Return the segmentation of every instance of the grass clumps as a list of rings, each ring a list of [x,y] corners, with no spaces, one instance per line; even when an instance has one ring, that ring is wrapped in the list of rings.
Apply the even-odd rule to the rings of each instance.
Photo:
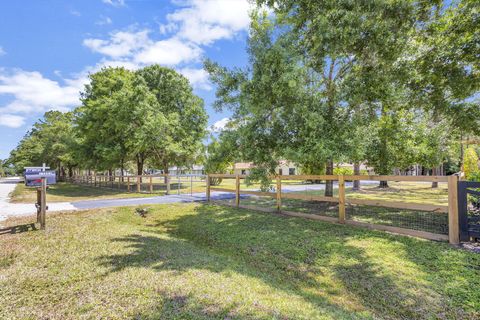
[[[196,319],[430,319],[439,318],[476,319],[480,314],[480,255],[443,244],[340,225],[259,213],[253,211],[201,204],[150,205],[145,219],[132,213],[132,208],[106,209],[50,216],[46,231],[33,231],[0,235],[0,246],[3,258],[6,244],[10,246],[7,255],[13,259],[0,266],[0,319],[34,318]]]

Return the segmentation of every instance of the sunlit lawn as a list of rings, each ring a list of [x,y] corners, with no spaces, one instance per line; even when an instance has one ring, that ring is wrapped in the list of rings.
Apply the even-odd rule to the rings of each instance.
[[[102,318],[135,319],[427,319],[478,319],[480,313],[480,255],[454,248],[445,243],[438,243],[334,224],[203,204],[152,205],[146,218],[138,217],[131,208],[88,211],[47,217],[47,230],[0,235],[0,319],[98,319]]]

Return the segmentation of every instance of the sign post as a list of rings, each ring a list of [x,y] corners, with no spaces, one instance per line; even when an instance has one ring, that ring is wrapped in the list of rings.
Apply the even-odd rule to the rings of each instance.
[[[48,179],[52,177],[52,172],[46,171],[47,168],[44,163],[42,167],[29,167],[25,169],[25,178],[27,182],[27,185],[37,185],[37,200],[36,204],[37,212],[37,223],[40,223],[40,229],[45,231],[46,219],[46,212],[48,208],[46,202],[46,194]],[[53,174],[53,182],[55,178]]]
[[[47,178],[47,184],[51,185],[56,183],[56,174],[54,170],[46,170],[49,169],[44,162],[41,167],[25,167],[24,175],[25,179],[25,186],[36,186],[41,187],[41,178],[43,177]]]
[[[46,177],[42,177],[41,180],[42,180],[41,185],[41,193],[40,200],[41,198],[40,207],[40,228],[45,231],[46,216],[46,212],[47,208],[46,203],[46,193],[47,181]]]

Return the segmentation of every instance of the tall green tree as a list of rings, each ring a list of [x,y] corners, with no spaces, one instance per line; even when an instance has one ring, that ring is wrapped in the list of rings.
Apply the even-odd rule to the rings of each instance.
[[[128,133],[126,129],[130,124],[123,116],[122,111],[123,106],[120,102],[125,95],[131,95],[134,73],[124,68],[104,68],[89,76],[90,80],[81,94],[82,105],[75,110],[75,122],[80,142],[79,153],[82,159],[82,167],[98,170],[110,170],[114,168],[124,168],[126,162],[130,160],[131,152],[128,148]]]
[[[182,165],[192,160],[192,156],[201,146],[201,141],[205,134],[207,119],[202,100],[195,95],[187,79],[173,70],[155,65],[134,72],[121,68],[105,68],[90,76],[90,81],[82,95],[82,106],[77,109],[76,122],[87,166],[103,170],[121,167],[123,171],[126,162],[135,161],[137,174],[142,175],[147,163],[155,167],[161,167],[167,172],[170,164]]]
[[[292,40],[285,36],[274,39],[275,26],[270,18],[263,12],[253,12],[252,17],[251,31],[248,43],[248,50],[250,58],[250,66],[244,70],[235,69],[229,70],[211,61],[205,61],[205,69],[209,72],[211,81],[217,85],[217,98],[213,106],[218,110],[228,109],[233,112],[232,120],[239,160],[251,161],[255,163],[255,167],[250,178],[258,178],[268,184],[266,177],[274,173],[279,160],[288,158],[299,163],[306,163],[309,159],[301,157],[297,147],[293,147],[299,138],[297,132],[301,125],[302,118],[307,112],[308,106],[306,91],[308,80],[306,70],[301,64],[301,55],[292,48]]]
[[[431,12],[429,22],[418,26],[407,47],[404,62],[411,70],[408,85],[410,95],[410,103],[428,110],[434,110],[435,121],[440,122],[448,119],[448,125],[454,129],[454,136],[460,141],[470,134],[480,135],[480,103],[478,99],[478,93],[480,88],[480,3],[475,0],[461,0],[450,2],[440,2]],[[459,148],[460,154],[456,158],[460,160],[459,166],[462,167],[463,148]]]
[[[49,111],[44,114],[43,118],[36,122],[28,133],[24,137],[10,155],[9,162],[15,164],[17,172],[21,172],[25,166],[38,166],[45,163],[52,168],[55,168],[60,179],[66,175],[66,170],[72,175],[72,168],[77,165],[77,160],[75,151],[76,145],[76,140],[72,123],[73,115],[71,112],[64,113],[59,111]]]
[[[198,150],[202,148],[202,140],[206,134],[207,117],[203,100],[195,94],[188,80],[182,75],[171,69],[156,65],[152,65],[139,70],[137,74],[142,80],[142,87],[145,86],[152,98],[150,103],[155,104],[155,108],[151,117],[146,117],[145,126],[154,131],[137,139],[137,143],[143,141],[148,135],[150,139],[145,144],[151,152],[151,160],[153,165],[160,166],[167,174],[169,166],[173,164],[180,166],[191,164],[196,160],[195,156],[199,155]]]

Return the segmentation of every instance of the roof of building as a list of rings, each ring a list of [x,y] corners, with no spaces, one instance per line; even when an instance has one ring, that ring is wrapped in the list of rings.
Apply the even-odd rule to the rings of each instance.
[[[238,162],[234,164],[234,169],[249,169],[254,167],[253,163],[251,162]]]

